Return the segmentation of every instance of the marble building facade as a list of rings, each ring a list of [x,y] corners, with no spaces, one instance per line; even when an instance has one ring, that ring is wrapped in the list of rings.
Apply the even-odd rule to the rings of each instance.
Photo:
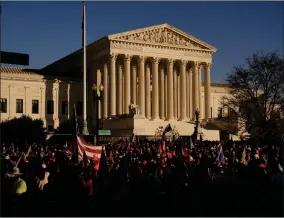
[[[103,86],[103,91],[96,90],[101,97],[99,104],[99,117],[104,129],[110,129],[113,135],[130,135],[134,133],[140,135],[153,135],[158,127],[170,123],[175,126],[181,135],[191,135],[193,131],[195,115],[195,110],[199,110],[201,119],[205,122],[222,114],[226,113],[226,109],[222,108],[221,101],[222,96],[228,95],[228,87],[224,84],[216,84],[211,82],[212,55],[216,52],[216,48],[168,24],[164,24],[106,36],[87,46],[87,111],[89,130],[93,128],[95,116],[94,112],[93,87]],[[55,102],[60,102],[61,88],[63,93],[68,93],[68,88],[73,87],[75,91],[66,95],[67,101],[82,101],[82,85],[79,79],[73,78],[80,78],[82,62],[82,50],[79,50],[40,70],[36,73],[38,77],[50,78],[45,81],[38,81],[37,85],[31,81],[25,81],[25,83],[31,83],[43,90],[48,81],[52,81],[52,90],[58,90],[51,92]],[[214,140],[217,133],[213,130],[203,130],[205,137]],[[55,129],[61,118],[59,109],[54,118]],[[48,122],[44,114],[43,105],[39,116]],[[38,97],[42,96],[42,102],[46,101],[46,96],[40,90]],[[7,84],[12,81],[5,79]],[[12,115],[6,115],[8,119]],[[72,111],[70,107],[69,113]]]

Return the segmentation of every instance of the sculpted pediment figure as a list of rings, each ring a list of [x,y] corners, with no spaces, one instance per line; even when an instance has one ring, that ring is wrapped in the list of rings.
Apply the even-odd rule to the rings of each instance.
[[[119,40],[137,42],[141,42],[157,44],[169,45],[189,48],[200,49],[204,49],[211,50],[215,52],[216,48],[178,29],[168,24],[161,24],[163,25],[158,25],[146,28],[115,34],[107,37],[111,40]]]

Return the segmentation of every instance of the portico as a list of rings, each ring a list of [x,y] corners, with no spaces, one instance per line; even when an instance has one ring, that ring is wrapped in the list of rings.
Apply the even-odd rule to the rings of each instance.
[[[103,38],[92,44],[88,55],[92,68],[88,70],[88,74],[96,74],[95,81],[89,81],[89,85],[100,82],[104,87],[100,117],[108,123],[112,120],[120,120],[128,114],[130,106],[137,107],[137,114],[131,119],[142,119],[152,121],[152,123],[159,121],[176,121],[188,123],[192,123],[195,117],[195,110],[200,110],[202,119],[207,120],[210,118],[210,110],[211,104],[210,99],[210,72],[212,60],[212,54],[217,50],[214,47],[168,24],[159,25],[112,35]],[[201,96],[202,76],[204,79],[204,97],[202,101]],[[92,114],[91,111],[87,114]]]

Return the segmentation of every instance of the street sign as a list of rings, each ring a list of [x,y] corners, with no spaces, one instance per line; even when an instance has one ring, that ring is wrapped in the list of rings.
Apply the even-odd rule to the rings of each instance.
[[[4,64],[8,64],[21,65],[28,66],[29,64],[29,55],[27,54],[18,53],[10,52],[0,51],[0,63]]]
[[[99,130],[99,135],[104,136],[111,135],[111,131],[109,130]]]

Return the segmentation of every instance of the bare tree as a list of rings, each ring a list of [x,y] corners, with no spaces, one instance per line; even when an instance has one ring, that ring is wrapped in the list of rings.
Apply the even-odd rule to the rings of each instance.
[[[245,59],[245,66],[235,66],[230,74],[227,75],[227,82],[229,83],[230,87],[229,91],[231,95],[222,99],[223,106],[225,106],[234,110],[233,117],[243,121],[246,131],[256,136],[265,135],[277,132],[277,126],[283,118],[284,104],[284,60],[276,53],[255,53],[250,57]]]

